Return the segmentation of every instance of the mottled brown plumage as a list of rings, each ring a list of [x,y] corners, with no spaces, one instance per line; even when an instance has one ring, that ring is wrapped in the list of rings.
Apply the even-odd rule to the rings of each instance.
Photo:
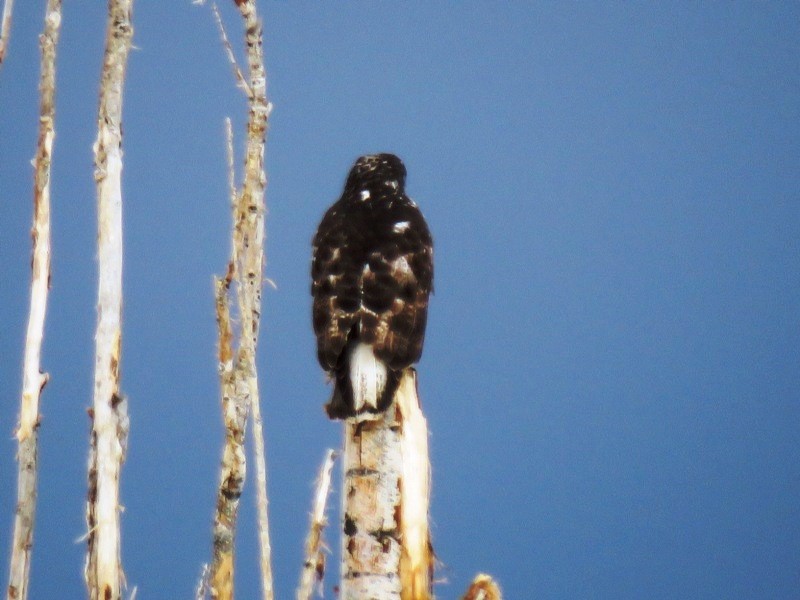
[[[404,192],[406,169],[398,158],[389,153],[358,158],[348,177],[342,197],[326,213],[314,238],[312,268],[313,324],[317,338],[319,363],[335,380],[334,396],[327,408],[331,418],[345,418],[363,411],[379,412],[390,403],[401,371],[419,360],[422,351],[427,315],[428,298],[433,286],[432,241],[426,222],[416,205]],[[364,345],[369,346],[377,362],[379,395],[374,404],[360,405],[359,392],[353,390],[353,356],[367,356]],[[371,384],[373,375],[367,370],[362,376]],[[385,377],[379,373],[385,368]]]

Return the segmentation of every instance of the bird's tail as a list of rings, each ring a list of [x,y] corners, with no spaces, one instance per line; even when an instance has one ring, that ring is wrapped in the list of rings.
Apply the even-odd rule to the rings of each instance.
[[[372,346],[357,342],[348,350],[347,357],[342,367],[335,372],[335,385],[332,399],[326,407],[329,418],[342,419],[369,415],[383,412],[390,405],[398,384],[400,373],[393,370],[373,354]]]

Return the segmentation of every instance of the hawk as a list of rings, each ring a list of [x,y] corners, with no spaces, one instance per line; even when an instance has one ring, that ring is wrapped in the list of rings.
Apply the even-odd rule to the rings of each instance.
[[[433,250],[430,232],[419,208],[405,193],[406,168],[399,158],[391,154],[361,156],[349,172],[341,198],[327,210],[314,237],[312,265],[313,326],[317,339],[318,358],[322,367],[334,380],[334,392],[326,410],[331,419],[341,419],[382,412],[390,405],[403,370],[419,360],[423,345],[429,297],[433,286]]]

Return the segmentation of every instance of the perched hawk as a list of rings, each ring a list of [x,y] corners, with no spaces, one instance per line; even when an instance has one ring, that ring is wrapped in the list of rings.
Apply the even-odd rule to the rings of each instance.
[[[314,238],[312,265],[313,325],[317,340],[319,362],[335,381],[333,396],[326,409],[330,417],[340,419],[384,411],[391,402],[403,369],[418,361],[422,352],[429,296],[433,286],[432,239],[427,225],[417,206],[405,193],[406,170],[399,158],[390,153],[359,157],[350,171],[342,196],[325,214]]]

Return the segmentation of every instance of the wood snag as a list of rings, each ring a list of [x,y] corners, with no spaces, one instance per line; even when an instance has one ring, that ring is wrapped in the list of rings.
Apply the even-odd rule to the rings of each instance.
[[[120,370],[123,247],[122,242],[122,111],[125,74],[133,30],[131,20],[132,0],[109,0],[105,51],[101,82],[97,138],[94,146],[98,212],[98,318],[95,339],[96,346],[93,406],[89,413],[92,421],[88,478],[88,497],[87,510],[88,544],[85,577],[90,600],[118,600],[125,585],[121,559],[119,486],[122,465],[125,457],[129,424],[126,399],[120,391]]]
[[[234,598],[234,558],[236,523],[240,498],[246,478],[245,438],[247,419],[252,414],[255,451],[262,599],[271,600],[273,595],[267,497],[266,493],[267,477],[256,358],[260,323],[264,265],[265,215],[264,193],[266,185],[264,158],[267,123],[270,107],[266,99],[266,79],[263,60],[261,27],[254,0],[237,2],[244,25],[248,64],[249,82],[245,80],[235,61],[216,6],[212,7],[221,31],[223,41],[241,87],[248,96],[249,112],[243,186],[237,190],[233,170],[232,132],[228,120],[229,185],[233,210],[233,224],[231,256],[225,277],[216,281],[216,308],[219,338],[219,369],[222,392],[222,408],[226,431],[213,531],[213,554],[209,572],[209,590],[212,598],[225,600]],[[229,296],[235,292],[239,328],[232,324]]]
[[[17,495],[7,597],[11,599],[26,600],[28,593],[37,494],[39,406],[41,393],[48,380],[48,375],[41,372],[41,352],[50,280],[51,243],[50,236],[50,186],[52,151],[55,135],[55,77],[56,55],[61,23],[61,0],[49,0],[46,7],[44,31],[40,37],[41,56],[39,130],[37,147],[34,163],[34,212],[32,234],[32,274],[29,313],[23,364],[23,380],[19,422],[16,431],[18,443],[17,460],[18,464]],[[4,13],[1,44],[5,44],[7,25],[10,20],[10,1],[4,5],[8,15],[8,22]]]

